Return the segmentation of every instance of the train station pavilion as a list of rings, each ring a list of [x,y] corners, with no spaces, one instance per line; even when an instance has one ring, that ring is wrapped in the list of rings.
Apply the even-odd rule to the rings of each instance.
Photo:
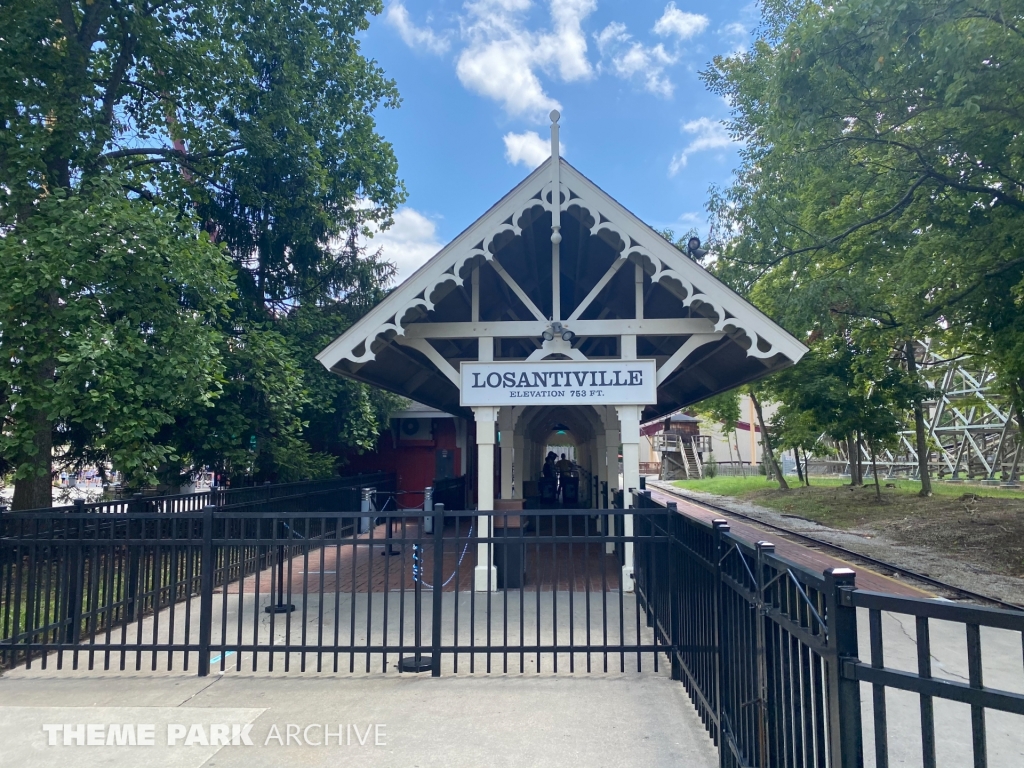
[[[579,466],[612,489],[627,490],[639,487],[639,425],[795,364],[807,348],[649,227],[558,155],[558,113],[552,113],[552,156],[317,356],[334,373],[382,388],[475,423],[477,509],[493,510],[495,498],[521,498],[524,486],[540,474],[544,450],[557,431],[573,441]],[[480,544],[475,577],[478,590],[496,584],[488,546]],[[622,584],[630,584],[633,551],[626,546]],[[494,483],[496,445],[500,464],[500,488]],[[621,445],[622,471],[617,468]]]

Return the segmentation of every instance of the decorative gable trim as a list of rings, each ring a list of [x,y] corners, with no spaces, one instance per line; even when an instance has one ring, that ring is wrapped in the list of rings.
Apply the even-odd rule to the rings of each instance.
[[[765,360],[780,355],[795,363],[807,351],[805,346],[686,256],[564,160],[559,159],[559,200],[561,212],[576,209],[594,235],[602,238],[618,252],[620,259],[639,263],[652,280],[672,292],[683,306],[712,315],[713,332],[730,336],[745,349],[747,356]],[[406,335],[406,326],[434,308],[437,291],[448,282],[458,285],[468,280],[475,265],[494,259],[496,238],[521,234],[518,223],[531,208],[552,212],[552,159],[548,159],[506,196],[390,294],[381,303],[316,357],[329,369],[344,360],[358,366],[375,359],[377,345]]]

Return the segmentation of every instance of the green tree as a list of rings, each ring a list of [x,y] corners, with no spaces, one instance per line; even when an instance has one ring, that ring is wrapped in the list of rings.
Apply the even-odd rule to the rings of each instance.
[[[1021,246],[1024,221],[1024,146],[1020,139],[1024,101],[1018,85],[1024,73],[1024,40],[1020,7],[997,0],[907,3],[896,0],[855,0],[833,4],[777,1],[767,3],[761,37],[748,54],[716,59],[704,76],[710,87],[734,104],[731,131],[744,142],[743,162],[734,185],[714,193],[711,204],[721,230],[741,233],[727,248],[719,270],[779,306],[775,314],[794,330],[830,334],[853,329],[876,347],[907,350],[912,339],[927,336],[964,351],[991,356],[1019,412],[1022,379],[1014,357],[998,351],[1018,349],[1024,262]],[[923,429],[918,402],[919,453],[924,461]]]
[[[0,203],[0,228],[12,244],[26,242],[20,232],[39,233],[46,198],[72,199],[89,184],[105,180],[112,201],[119,193],[141,213],[144,200],[154,206],[161,221],[176,210],[185,222],[195,214],[213,241],[225,244],[236,266],[236,288],[229,315],[208,320],[222,332],[216,348],[225,365],[224,397],[205,408],[161,426],[161,445],[177,446],[163,455],[160,472],[167,480],[188,472],[217,448],[237,452],[224,439],[257,440],[256,457],[241,462],[232,453],[231,464],[269,473],[321,471],[323,463],[306,443],[303,390],[311,369],[297,362],[281,325],[296,307],[351,303],[370,278],[376,291],[390,277],[387,265],[345,246],[371,222],[384,227],[404,196],[392,147],[377,134],[373,113],[378,106],[397,107],[397,91],[375,63],[361,55],[357,36],[382,8],[381,0],[327,0],[313,6],[294,0],[127,0],[9,0],[0,7]],[[55,413],[45,398],[22,398],[15,410],[12,390],[6,392],[5,431],[32,436],[33,452],[19,454],[19,483],[37,478],[19,499],[33,506],[44,504]],[[76,371],[48,357],[35,366],[37,392]],[[91,426],[82,422],[60,434],[81,444],[80,456],[95,456]],[[350,390],[353,404],[367,398],[363,390]],[[169,259],[180,245],[167,243],[162,254]],[[48,217],[47,221],[58,233],[65,224]],[[41,286],[34,302],[51,300]],[[242,408],[240,391],[255,394]],[[363,421],[354,429],[361,434],[374,423]],[[221,269],[218,250],[209,268]],[[209,381],[200,371],[189,381]],[[198,237],[194,223],[186,236]]]
[[[753,405],[761,432],[762,441],[762,447],[764,458],[776,479],[781,490],[789,490],[789,486],[774,453],[773,447],[774,439],[763,414],[762,399],[765,393],[765,384],[749,385],[747,392]],[[755,429],[753,424],[750,429]]]
[[[741,417],[740,408],[739,390],[732,390],[708,398],[696,404],[692,409],[695,414],[702,416],[721,425],[726,435],[736,429]]]
[[[917,394],[914,382],[903,368],[898,357],[889,350],[858,345],[852,338],[835,335],[817,340],[799,365],[780,374],[769,385],[773,394],[781,403],[776,441],[782,445],[813,444],[819,435],[826,434],[837,442],[847,442],[851,466],[851,485],[861,485],[857,458],[862,443],[868,448],[873,464],[878,451],[894,444],[899,432],[904,426],[902,416]],[[875,477],[877,491],[878,479],[876,470]]]
[[[810,486],[809,475],[805,473],[807,453],[814,450],[821,450],[819,439],[822,433],[810,412],[800,410],[790,403],[783,401],[770,419],[769,423],[775,446],[782,450],[793,450],[799,481]],[[800,454],[801,450],[805,454],[802,462]]]
[[[71,454],[88,450],[92,459],[110,459],[132,482],[148,482],[157,466],[173,457],[173,445],[159,436],[161,429],[187,410],[207,407],[223,372],[214,322],[233,292],[229,259],[194,223],[179,217],[177,211],[142,200],[130,200],[110,184],[96,183],[71,194],[62,188],[36,202],[34,213],[0,239],[0,361],[0,384],[7,393],[6,418],[0,438],[0,451],[16,466],[15,509],[49,506],[52,436]]]

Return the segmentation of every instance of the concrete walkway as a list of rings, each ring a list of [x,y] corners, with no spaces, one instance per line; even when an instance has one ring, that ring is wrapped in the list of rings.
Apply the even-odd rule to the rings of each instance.
[[[1024,670],[1021,633],[982,626],[981,635],[984,683],[987,687],[1024,695]],[[920,696],[908,692],[886,689],[889,765],[894,766],[921,766]],[[970,706],[953,701],[934,699],[937,763],[952,768],[973,765]],[[944,621],[930,620],[932,671],[933,677],[963,683],[969,682],[965,626]],[[1024,717],[1009,713],[986,710],[986,728],[989,766],[993,768],[1017,768],[1024,765]],[[881,613],[885,667],[913,673],[917,673],[917,649],[914,617],[886,611]],[[876,766],[875,751],[872,686],[862,682],[861,691],[865,768]],[[859,654],[864,662],[871,660],[868,611],[860,609],[858,613]]]
[[[0,737],[0,765],[45,768],[124,766],[171,768],[278,768],[284,764],[308,766],[406,766],[456,768],[539,766],[685,766],[695,768],[718,766],[717,754],[681,685],[660,674],[568,676],[455,676],[434,678],[410,675],[362,676],[299,675],[277,676],[216,675],[202,680],[190,674],[99,674],[71,677],[54,672],[49,675],[8,674],[0,679]],[[63,733],[55,733],[56,746],[49,746],[44,724],[153,724],[155,746],[63,746]],[[240,745],[208,746],[214,724],[234,726]],[[323,741],[323,724],[330,725],[331,745],[308,743]],[[167,745],[169,728],[180,735],[175,746]],[[247,725],[250,747],[240,738]]]

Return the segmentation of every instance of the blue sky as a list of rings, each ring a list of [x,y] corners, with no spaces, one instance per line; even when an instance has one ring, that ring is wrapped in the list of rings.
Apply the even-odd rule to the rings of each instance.
[[[391,0],[363,36],[364,50],[396,81],[404,102],[400,109],[378,112],[379,129],[394,145],[409,196],[392,229],[374,238],[370,247],[383,246],[385,257],[399,264],[401,280],[476,219],[547,156],[550,109],[561,110],[561,137],[565,158],[650,225],[680,232],[696,225],[703,239],[708,234],[704,206],[709,185],[726,183],[739,158],[720,121],[729,115],[726,102],[706,91],[697,74],[715,56],[747,47],[760,14],[750,0],[721,0],[717,3],[599,0]]]

